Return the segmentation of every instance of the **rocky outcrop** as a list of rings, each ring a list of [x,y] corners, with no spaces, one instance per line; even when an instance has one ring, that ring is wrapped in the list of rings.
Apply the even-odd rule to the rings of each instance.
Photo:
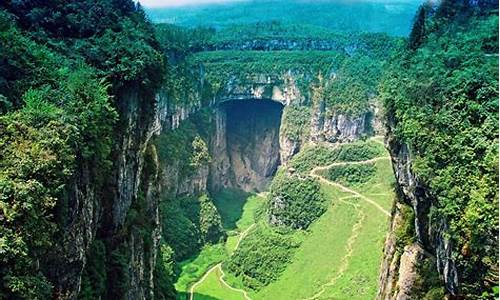
[[[368,135],[371,129],[369,122],[367,122],[368,117],[372,112],[366,112],[358,116],[351,116],[333,111],[331,112],[325,112],[325,106],[324,102],[320,102],[317,106],[313,113],[313,117],[311,121],[311,140],[315,142],[326,141],[333,143],[339,142],[341,143],[348,142],[352,142],[364,136]]]
[[[419,244],[414,243],[405,247],[403,253],[400,258],[399,270],[398,279],[396,287],[397,294],[392,298],[398,300],[409,300],[415,298],[414,292],[414,288],[417,283],[419,279],[418,269],[418,265],[423,259],[425,252]]]
[[[231,163],[228,155],[227,136],[227,114],[225,109],[221,107],[217,107],[214,114],[215,132],[210,142],[210,148],[212,160],[210,167],[210,172],[209,187],[213,190],[219,190],[225,187],[231,186]]]
[[[376,299],[394,299],[394,295],[397,291],[398,271],[401,254],[397,247],[397,240],[396,233],[403,223],[401,210],[404,204],[395,201],[393,209],[392,208],[390,227],[385,241],[384,250],[384,257],[380,268],[379,277],[379,288]]]
[[[290,70],[281,74],[272,76],[265,74],[256,74],[250,78],[246,78],[245,80],[241,80],[235,77],[228,78],[223,88],[217,96],[216,103],[221,103],[229,101],[241,100],[246,101],[250,99],[270,100],[282,103],[283,105],[298,104],[302,104],[307,100],[308,96],[305,92],[300,90],[297,84],[297,78],[304,76],[295,73]],[[312,80],[312,76],[305,78],[305,80]]]
[[[50,260],[47,265],[50,265],[49,274],[55,286],[54,294],[61,299],[74,299],[77,297],[81,282],[81,274],[86,262],[86,254],[96,234],[99,217],[102,211],[102,207],[99,204],[95,189],[91,181],[89,166],[81,166],[77,176],[71,186],[70,192],[68,196],[67,207],[68,213],[62,231],[62,236],[57,247],[54,247],[54,252],[48,256]]]
[[[360,116],[350,116],[343,114],[333,112],[331,116],[326,116],[324,122],[323,127],[321,133],[325,140],[329,142],[351,142],[359,138],[367,132],[366,127],[366,123],[367,113],[365,113]]]
[[[80,165],[69,188],[65,216],[58,241],[58,246],[53,248],[54,252],[49,255],[49,276],[54,282],[54,293],[58,299],[76,299],[80,291],[82,274],[87,262],[91,244],[97,239],[110,241],[111,246],[119,235],[130,251],[128,272],[131,289],[122,297],[126,299],[142,299],[151,298],[153,269],[159,232],[158,199],[148,187],[146,201],[148,218],[153,223],[150,239],[153,242],[146,245],[142,236],[137,236],[137,232],[131,231],[124,236],[124,224],[131,207],[138,199],[138,193],[142,183],[146,187],[155,181],[154,176],[144,181],[143,174],[144,159],[147,146],[154,131],[154,118],[153,95],[141,94],[139,87],[130,87],[117,96],[119,105],[118,109],[120,116],[117,138],[113,152],[113,168],[103,191],[97,185],[91,169],[97,166]],[[114,248],[109,248],[106,252],[111,253]],[[150,168],[147,172],[156,172]]]
[[[394,173],[396,177],[398,194],[401,201],[412,208],[415,216],[415,229],[416,241],[423,250],[436,258],[436,270],[439,274],[447,291],[452,295],[457,295],[459,291],[458,273],[455,262],[452,257],[452,245],[450,240],[446,236],[448,228],[446,220],[442,218],[430,218],[430,211],[435,202],[434,197],[426,186],[422,184],[412,170],[412,162],[413,160],[410,148],[405,144],[398,141],[391,133],[391,126],[388,126],[388,134],[387,142],[391,156]],[[402,272],[401,265],[397,266],[388,267],[390,261],[396,258],[391,246],[394,242],[390,234],[386,241],[385,250],[385,258],[381,270],[381,279],[378,299],[397,299],[391,296],[396,288],[393,284],[394,278],[398,278],[398,282],[405,285],[409,290],[412,280],[404,277],[412,275],[411,274]],[[394,221],[398,218],[397,211],[393,213],[393,227]]]
[[[152,299],[154,285],[152,280],[160,233],[160,225],[158,209],[158,199],[159,189],[157,185],[158,171],[158,161],[156,150],[149,145],[149,141],[158,129],[155,126],[155,112],[159,112],[153,105],[152,94],[140,94],[140,88],[127,90],[121,97],[123,105],[120,109],[120,113],[122,125],[122,140],[118,147],[118,155],[115,168],[117,174],[116,183],[116,192],[112,207],[112,224],[114,229],[107,238],[115,239],[115,236],[124,231],[125,220],[133,205],[141,207],[140,213],[149,221],[147,228],[139,228],[135,226],[127,227],[125,231],[128,235],[124,237],[124,242],[129,250],[127,273],[129,287],[122,296],[125,299]],[[144,193],[144,200],[140,200],[139,189]],[[148,165],[144,168],[146,158]],[[146,153],[148,145],[151,149]]]
[[[236,102],[228,103],[219,109],[215,137],[212,150],[216,155],[213,163],[211,176],[212,188],[218,188],[232,186],[248,191],[262,191],[270,181],[279,164],[279,133],[282,105],[268,101],[252,100],[254,101]]]
[[[258,39],[240,39],[224,41],[220,41],[214,44],[208,44],[203,47],[194,50],[211,51],[229,50],[252,51],[309,51],[313,50],[320,51],[330,51],[332,50],[341,51],[351,56],[360,50],[370,51],[370,45],[361,37],[357,40],[352,39],[348,42],[342,42],[336,38],[325,39],[313,38],[280,38]]]
[[[291,139],[284,135],[280,135],[279,146],[280,154],[280,160],[281,164],[285,165],[294,155],[298,153],[301,147],[301,140]]]

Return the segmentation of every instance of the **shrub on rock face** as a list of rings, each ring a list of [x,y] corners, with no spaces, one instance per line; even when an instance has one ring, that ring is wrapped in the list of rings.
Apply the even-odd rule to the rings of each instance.
[[[212,243],[214,244],[219,242],[225,238],[225,234],[223,229],[222,224],[221,218],[215,206],[207,195],[203,195],[199,198],[200,208],[200,229],[202,237],[204,243]]]
[[[270,188],[268,210],[269,222],[273,225],[290,227],[296,229],[305,229],[326,210],[324,196],[320,190],[320,185],[318,181],[311,177],[307,176],[301,176],[297,175],[289,176],[277,175]]]

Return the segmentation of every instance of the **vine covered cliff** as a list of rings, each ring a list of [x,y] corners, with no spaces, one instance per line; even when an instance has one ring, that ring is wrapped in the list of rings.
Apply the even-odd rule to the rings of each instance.
[[[400,201],[394,208],[391,231],[385,247],[386,258],[382,269],[379,299],[399,299],[412,295],[433,299],[444,293],[458,298],[475,299],[491,299],[498,296],[498,93],[498,4],[488,1],[443,1],[438,7],[428,4],[421,7],[406,47],[399,55],[399,59],[389,71],[381,86],[381,96],[385,102],[388,130],[387,143],[391,153]]]

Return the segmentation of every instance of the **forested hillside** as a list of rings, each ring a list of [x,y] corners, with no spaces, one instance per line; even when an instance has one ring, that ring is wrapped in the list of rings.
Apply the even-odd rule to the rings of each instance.
[[[123,242],[116,239],[111,214],[113,202],[117,194],[116,178],[120,145],[126,130],[124,108],[129,104],[124,95],[126,89],[133,87],[144,99],[141,105],[145,111],[153,111],[155,92],[163,76],[163,61],[152,27],[146,19],[143,10],[130,1],[3,1],[0,5],[0,214],[1,229],[0,234],[0,299],[32,299],[69,298],[94,299],[100,296],[123,295],[119,282],[112,277],[119,275],[121,265],[117,250]],[[120,224],[122,235],[127,236],[127,229]]]
[[[498,297],[498,79],[498,3],[486,1],[443,1],[438,8],[428,4],[420,7],[406,47],[396,55],[396,61],[387,71],[380,90],[387,112],[389,130],[389,144],[395,157],[395,172],[400,173],[399,178],[402,200],[415,209],[415,235],[409,238],[422,244],[425,249],[436,254],[437,269],[443,278],[448,292],[470,299],[487,299]],[[420,286],[423,293],[429,286]],[[406,170],[404,164],[412,165]]]
[[[498,127],[498,3],[491,0],[393,1],[251,1],[146,9],[133,0],[7,1],[0,2],[0,299],[208,299],[212,300],[305,299],[498,299]]]

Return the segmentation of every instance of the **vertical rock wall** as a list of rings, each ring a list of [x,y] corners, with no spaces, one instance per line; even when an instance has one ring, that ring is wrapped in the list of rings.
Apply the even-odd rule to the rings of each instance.
[[[458,294],[459,290],[458,274],[454,259],[452,257],[452,248],[451,241],[445,236],[448,229],[446,220],[439,218],[431,218],[430,211],[435,202],[433,195],[428,190],[418,179],[412,171],[412,155],[408,146],[394,138],[389,123],[387,141],[392,160],[393,169],[396,177],[398,194],[402,205],[407,205],[411,207],[415,216],[414,224],[416,244],[407,246],[399,264],[394,264],[398,255],[393,246],[394,242],[394,236],[398,222],[397,209],[393,214],[392,228],[386,241],[384,253],[384,260],[381,270],[378,299],[409,299],[400,285],[404,284],[405,290],[411,289],[415,271],[409,271],[411,267],[412,256],[424,253],[435,261],[436,270],[439,274],[447,291],[452,295]],[[393,283],[397,281],[397,286]],[[421,250],[416,251],[417,247]]]

